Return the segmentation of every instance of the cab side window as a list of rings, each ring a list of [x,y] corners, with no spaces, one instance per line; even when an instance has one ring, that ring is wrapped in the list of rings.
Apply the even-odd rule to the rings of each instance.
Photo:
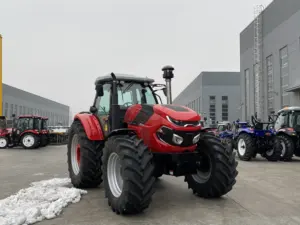
[[[288,124],[288,114],[283,113],[279,115],[275,123],[275,127],[274,125],[275,130],[279,130],[284,124]]]
[[[108,116],[110,109],[110,95],[111,91],[110,84],[107,84],[103,85],[103,96],[99,97],[98,97],[97,101],[96,106],[98,110],[98,116]]]

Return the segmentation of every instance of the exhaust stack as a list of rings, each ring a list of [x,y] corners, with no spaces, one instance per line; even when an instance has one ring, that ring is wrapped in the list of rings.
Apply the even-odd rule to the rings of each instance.
[[[163,78],[164,78],[166,82],[167,96],[167,104],[172,104],[172,95],[171,84],[171,80],[174,76],[173,72],[174,68],[171,66],[166,66],[162,68],[163,74]]]

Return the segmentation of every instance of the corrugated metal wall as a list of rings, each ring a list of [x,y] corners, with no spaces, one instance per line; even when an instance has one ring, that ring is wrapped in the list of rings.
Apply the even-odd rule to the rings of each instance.
[[[33,114],[48,117],[49,119],[49,125],[57,125],[60,123],[65,126],[69,125],[69,106],[65,105],[59,103],[39,96],[16,88],[2,83],[3,87],[3,100],[2,104],[3,110],[3,115],[10,119],[11,119],[12,114],[20,115],[23,114]]]

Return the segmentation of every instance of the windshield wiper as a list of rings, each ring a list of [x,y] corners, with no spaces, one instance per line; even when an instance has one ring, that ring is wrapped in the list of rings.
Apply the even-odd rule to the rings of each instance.
[[[122,93],[123,95],[130,87],[131,89],[131,87],[134,83],[135,82],[131,82],[124,90]]]

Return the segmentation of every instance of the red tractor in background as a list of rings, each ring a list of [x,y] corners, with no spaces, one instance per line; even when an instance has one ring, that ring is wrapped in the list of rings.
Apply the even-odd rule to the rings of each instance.
[[[24,149],[31,149],[38,148],[40,145],[40,130],[41,118],[40,116],[30,115],[21,115],[16,119],[14,115],[13,116],[13,125],[11,139],[9,144],[13,146],[17,146],[21,145]]]
[[[49,141],[50,139],[48,126],[47,121],[48,123],[48,117],[41,117],[41,123],[40,140],[40,147],[44,147],[48,145],[50,141]]]
[[[0,149],[3,149],[8,147],[10,142],[11,138],[12,131],[10,127],[9,129],[7,126],[7,121],[5,116],[0,116]]]
[[[106,198],[110,207],[118,214],[127,214],[140,213],[149,206],[154,192],[154,184],[156,179],[162,175],[184,176],[189,188],[198,196],[206,198],[213,198],[222,196],[229,192],[236,182],[236,177],[238,173],[236,169],[238,164],[235,160],[235,153],[227,151],[218,138],[209,133],[201,127],[201,118],[196,112],[186,107],[172,104],[171,89],[171,80],[174,76],[172,67],[166,65],[163,69],[163,77],[166,81],[164,88],[167,98],[167,105],[159,104],[157,98],[154,79],[120,75],[112,73],[107,76],[99,77],[95,82],[96,95],[89,112],[83,112],[76,114],[69,133],[68,152],[68,170],[73,185],[78,188],[90,188],[97,187],[103,180]]]

